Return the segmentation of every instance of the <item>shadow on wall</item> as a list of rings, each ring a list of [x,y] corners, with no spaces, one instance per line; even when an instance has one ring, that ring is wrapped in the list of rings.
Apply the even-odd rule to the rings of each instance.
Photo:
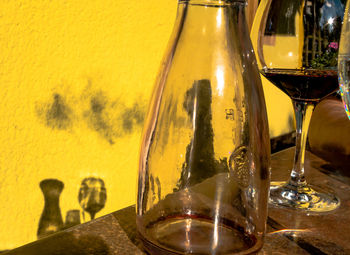
[[[106,202],[107,196],[105,185],[103,180],[99,178],[91,177],[84,179],[81,184],[78,197],[79,202],[84,211],[90,214],[91,221],[95,218],[95,214],[103,208],[104,208]],[[85,216],[83,213],[84,220],[85,222]]]
[[[64,229],[80,224],[80,210],[69,210],[67,213],[65,223],[63,223],[60,206],[59,205],[59,197],[64,187],[64,183],[56,179],[46,179],[40,182],[40,187],[43,193],[45,202],[43,211],[39,221],[37,235],[39,239]],[[85,216],[84,212],[90,213],[90,220],[94,219],[95,215],[99,211],[105,206],[107,195],[105,185],[103,179],[92,177],[83,179],[78,196],[78,200],[83,210],[83,219],[85,222]]]
[[[130,134],[140,131],[143,124],[145,112],[147,102],[139,100],[133,102],[120,96],[116,98],[111,98],[109,93],[95,88],[93,82],[88,79],[85,87],[77,93],[71,93],[69,88],[61,88],[65,85],[56,88],[53,93],[49,93],[42,99],[36,101],[35,106],[35,112],[41,124],[54,132],[63,132],[68,136],[80,134],[86,134],[93,137],[96,133],[98,138],[110,145],[114,145],[118,138],[122,138]],[[77,209],[68,211],[65,222],[63,221],[59,204],[59,198],[64,186],[62,181],[54,179],[48,179],[44,180],[40,183],[40,187],[43,193],[45,201],[45,205],[40,220],[37,233],[38,239],[47,235],[80,223],[80,218],[82,215],[82,221],[87,221],[85,214],[89,214],[91,220],[105,205],[107,197],[104,181],[99,178],[90,177],[82,180],[78,196],[78,201],[83,211]],[[87,132],[79,132],[83,129],[89,130]]]
[[[293,131],[270,139],[271,149],[271,153],[275,153],[282,150],[286,149],[290,147],[295,146],[296,133],[294,129]],[[291,127],[295,127],[294,120],[294,118],[292,114],[291,113],[288,117],[288,126]]]
[[[44,207],[39,223],[37,234],[38,238],[41,238],[58,231],[63,227],[63,222],[59,205],[59,198],[64,186],[63,182],[55,179],[46,179],[40,182],[40,187],[43,193],[45,202]]]
[[[62,93],[53,93],[46,102],[37,102],[35,107],[37,115],[42,123],[53,130],[63,130],[70,131],[73,129],[76,122],[84,122],[90,130],[97,132],[101,138],[105,139],[112,146],[117,138],[131,133],[137,128],[142,127],[145,114],[145,103],[135,102],[130,106],[126,106],[123,100],[118,99],[110,100],[104,91],[93,91],[91,88],[91,80],[88,86],[74,102],[68,102],[69,96]]]

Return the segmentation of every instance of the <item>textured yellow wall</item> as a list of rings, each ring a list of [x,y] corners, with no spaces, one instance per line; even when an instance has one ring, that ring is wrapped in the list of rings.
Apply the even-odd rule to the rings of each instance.
[[[107,191],[107,205],[97,216],[107,213],[134,203],[139,138],[141,128],[139,116],[144,113],[152,85],[175,18],[177,2],[173,0],[152,1],[100,0],[79,1],[47,0],[24,1],[18,0],[0,1],[0,137],[1,141],[0,154],[1,183],[0,188],[1,215],[0,220],[0,250],[14,247],[36,239],[38,223],[44,204],[43,196],[39,188],[39,182],[46,178],[56,178],[64,182],[65,186],[60,201],[63,219],[67,210],[80,208],[77,200],[80,183],[83,178],[92,175],[100,176],[105,180]],[[100,115],[92,110],[92,101],[104,107]],[[62,118],[54,108],[58,103],[65,113]],[[60,95],[57,100],[54,104],[54,94]]]
[[[175,19],[177,1],[173,0],[139,0],[135,1],[119,0],[91,0],[87,1],[69,0],[1,0],[0,5],[0,148],[0,167],[1,171],[0,196],[1,213],[0,222],[0,250],[12,248],[35,240],[39,220],[44,204],[43,196],[39,188],[39,181],[48,178],[55,178],[64,182],[65,187],[59,199],[63,218],[68,210],[80,208],[77,200],[80,183],[82,179],[91,175],[103,178],[107,189],[107,206],[97,214],[97,217],[134,203],[135,197],[139,143],[142,119],[159,65]],[[286,130],[284,124],[270,123],[275,136]]]

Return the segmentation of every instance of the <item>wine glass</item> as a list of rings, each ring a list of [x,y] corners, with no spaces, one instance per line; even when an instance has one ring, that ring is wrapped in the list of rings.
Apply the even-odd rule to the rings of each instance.
[[[262,75],[289,96],[292,100],[296,121],[296,146],[293,167],[290,178],[287,182],[272,182],[270,190],[270,203],[274,205],[297,209],[305,211],[322,212],[334,210],[340,203],[336,196],[325,191],[320,188],[309,185],[304,177],[304,161],[308,129],[314,107],[318,102],[338,89],[337,74],[337,59],[339,38],[344,9],[344,5],[341,0],[265,0],[260,3],[261,19],[259,25],[256,48],[260,64],[259,68]],[[257,18],[254,22],[259,22]]]
[[[83,210],[89,213],[92,221],[95,217],[95,214],[103,208],[106,202],[106,198],[107,198],[105,185],[103,180],[99,178],[91,177],[83,179],[79,192],[78,199],[79,203]],[[84,221],[85,219],[84,215],[83,213]]]
[[[350,120],[350,39],[350,12],[349,14],[350,1],[347,1],[345,13],[345,17],[343,23],[341,34],[339,53],[338,63],[339,79],[339,86],[346,113]]]

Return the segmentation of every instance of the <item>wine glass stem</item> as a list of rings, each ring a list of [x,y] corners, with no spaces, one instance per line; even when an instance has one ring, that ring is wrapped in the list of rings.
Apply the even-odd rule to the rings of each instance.
[[[93,220],[95,218],[95,214],[97,213],[94,212],[89,212],[91,220]]]
[[[305,101],[293,100],[293,105],[295,114],[296,122],[296,145],[293,168],[291,173],[291,177],[289,183],[294,186],[298,187],[305,186],[306,182],[304,174],[304,164],[306,145],[308,131],[311,118],[315,106],[314,102]]]

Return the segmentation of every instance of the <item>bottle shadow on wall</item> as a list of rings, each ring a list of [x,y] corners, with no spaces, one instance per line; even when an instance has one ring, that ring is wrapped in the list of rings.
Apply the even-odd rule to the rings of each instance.
[[[81,223],[80,216],[81,211],[77,209],[67,211],[65,222],[63,222],[61,211],[59,203],[60,197],[64,187],[64,183],[62,181],[55,179],[43,179],[39,185],[44,197],[44,207],[39,222],[37,233],[38,240],[56,232],[72,227]],[[82,180],[82,181],[78,196],[78,200],[83,210],[83,219],[85,223],[85,216],[84,212],[90,213],[90,220],[94,219],[97,212],[104,208],[107,197],[104,181],[100,178],[90,177]]]
[[[44,208],[40,219],[38,228],[37,235],[39,239],[56,232],[60,230],[63,226],[63,222],[60,209],[59,202],[59,198],[62,191],[64,187],[64,183],[56,179],[45,179],[40,182],[40,187],[44,196]]]

